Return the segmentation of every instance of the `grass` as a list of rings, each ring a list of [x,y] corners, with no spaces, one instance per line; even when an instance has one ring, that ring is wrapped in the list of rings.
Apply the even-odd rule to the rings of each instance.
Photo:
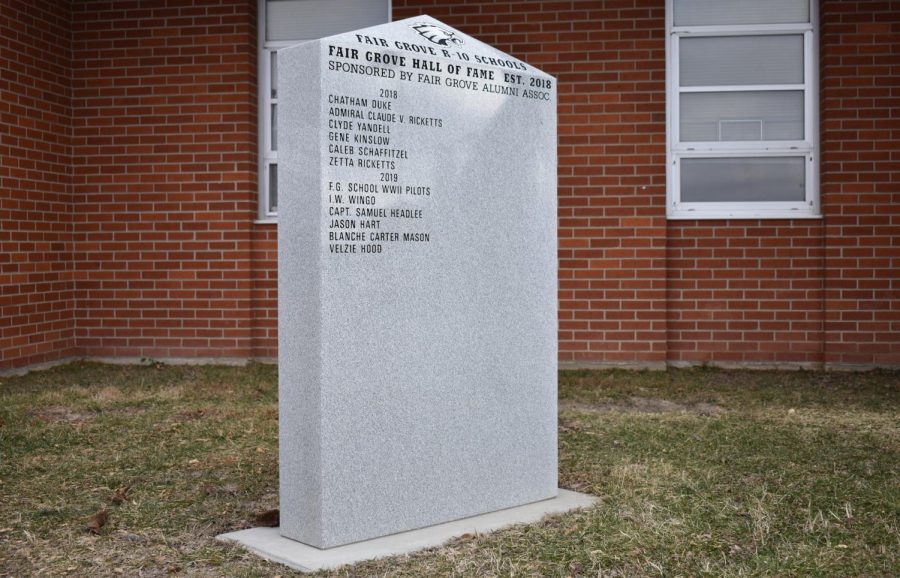
[[[360,564],[320,576],[898,576],[900,568],[900,373],[884,371],[862,373],[756,372],[697,369],[664,372],[574,371],[560,373],[560,485],[602,497],[594,508],[483,536],[467,537],[415,555]],[[292,572],[213,539],[218,533],[251,526],[256,513],[277,506],[277,376],[275,367],[111,366],[93,363],[75,363],[19,377],[0,378],[0,576],[292,576]],[[105,507],[110,519],[97,536],[83,530],[91,515]],[[118,506],[109,503],[115,489],[131,485],[127,501]]]

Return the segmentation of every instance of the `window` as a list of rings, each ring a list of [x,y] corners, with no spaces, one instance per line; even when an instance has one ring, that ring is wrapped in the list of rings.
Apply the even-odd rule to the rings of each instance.
[[[815,32],[816,0],[667,0],[667,215],[673,219],[732,218],[806,218],[819,216],[817,138],[817,65]]]
[[[258,6],[259,22],[259,124],[259,151],[260,167],[259,172],[260,220],[273,219],[277,216],[278,196],[278,50],[302,42],[384,23],[390,21],[390,0],[259,0]]]

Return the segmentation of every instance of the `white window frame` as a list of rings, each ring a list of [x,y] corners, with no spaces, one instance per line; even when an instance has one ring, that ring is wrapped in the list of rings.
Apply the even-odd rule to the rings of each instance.
[[[266,0],[258,0],[257,34],[258,38],[258,102],[259,166],[258,170],[259,220],[265,222],[272,222],[277,221],[277,206],[275,211],[270,211],[269,192],[269,177],[271,164],[277,164],[277,150],[272,150],[271,109],[273,102],[271,95],[271,54],[281,48],[290,46],[297,43],[290,41],[266,41]]]
[[[259,157],[258,170],[258,223],[277,223],[277,206],[275,211],[269,210],[269,165],[278,163],[277,151],[271,148],[272,137],[271,108],[273,101],[271,97],[271,53],[311,39],[268,41],[266,37],[267,28],[266,23],[266,0],[258,0],[257,5],[258,70],[258,153]],[[392,20],[392,1],[387,0],[388,20]]]
[[[259,161],[259,219],[272,221],[277,219],[277,205],[274,211],[270,210],[269,187],[270,165],[277,164],[278,159],[277,150],[272,150],[272,122],[271,107],[278,102],[271,98],[271,54],[281,49],[298,43],[290,41],[263,41],[259,51],[258,77],[259,89]],[[262,5],[264,10],[265,0],[261,0]]]
[[[674,0],[666,0],[667,156],[667,218],[674,219],[789,218],[820,218],[818,142],[819,138],[818,97],[817,0],[810,0],[810,22],[805,24],[674,26]],[[680,142],[680,94],[689,92],[764,91],[804,91],[804,139],[795,141]],[[757,85],[690,87],[681,87],[679,79],[679,43],[682,37],[800,35],[804,36],[804,83],[794,85]],[[801,157],[806,160],[805,197],[804,201],[715,202],[681,202],[680,173],[682,160],[696,158],[744,158],[749,157]]]

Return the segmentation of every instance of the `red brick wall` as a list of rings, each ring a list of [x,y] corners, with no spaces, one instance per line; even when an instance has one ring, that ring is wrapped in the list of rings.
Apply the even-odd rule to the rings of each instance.
[[[734,220],[730,221],[670,221],[668,250],[669,358],[670,362],[734,364],[820,363],[822,348],[822,226],[820,220]]]
[[[259,225],[254,231],[252,242],[252,261],[253,265],[252,278],[253,320],[253,356],[259,358],[276,358],[278,345],[277,324],[277,225]]]
[[[110,1],[73,2],[73,54],[74,258],[76,281],[77,344],[84,355],[154,357],[245,356],[252,355],[252,237],[256,207],[256,0],[169,0],[161,2]]]
[[[667,221],[665,217],[665,45],[663,0],[486,1],[393,0],[395,19],[427,13],[558,76],[559,96],[560,360],[573,363],[817,363],[900,364],[900,40],[900,1],[821,1],[822,220]],[[0,309],[0,368],[73,355],[170,357],[191,356],[276,356],[276,226],[256,223],[256,0],[47,1],[5,3],[0,19]]]
[[[825,361],[831,363],[900,364],[900,1],[859,1],[854,2],[824,2],[822,22],[822,75],[824,79],[822,95],[822,144],[823,208],[825,216]]]
[[[486,1],[394,0],[395,19],[427,13],[557,76],[559,84],[560,359],[564,362],[701,363],[828,363],[900,364],[900,117],[899,2],[822,1],[822,200],[824,220],[665,221],[665,53],[664,0],[490,2]]]
[[[68,2],[53,0],[4,0],[0,14],[0,370],[74,355],[73,287],[71,255],[70,120],[70,46]]]

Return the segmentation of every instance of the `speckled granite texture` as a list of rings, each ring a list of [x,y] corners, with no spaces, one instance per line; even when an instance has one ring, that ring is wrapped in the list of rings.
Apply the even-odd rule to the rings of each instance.
[[[556,389],[557,385],[556,79],[425,16],[302,44],[280,52],[279,173],[279,318],[281,531],[284,536],[325,549],[554,497],[557,489]],[[363,241],[336,241],[339,233],[362,233]],[[347,161],[380,161],[378,169],[346,165]],[[405,233],[427,236],[427,240],[403,240]],[[350,188],[363,192],[353,203]],[[357,209],[376,209],[358,218]]]

